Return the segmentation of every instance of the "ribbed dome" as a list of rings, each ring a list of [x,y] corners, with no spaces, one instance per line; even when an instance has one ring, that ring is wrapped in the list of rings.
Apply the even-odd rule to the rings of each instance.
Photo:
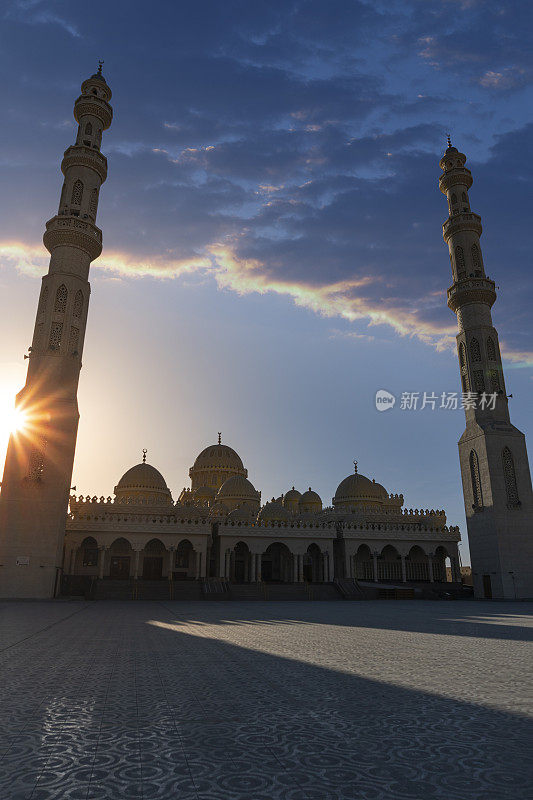
[[[192,495],[195,500],[213,500],[216,494],[216,489],[212,487],[206,486],[202,486],[192,491]]]
[[[314,491],[310,487],[307,491],[302,494],[299,500],[299,509],[302,511],[320,511],[322,508],[322,502],[320,496]]]
[[[255,515],[255,510],[247,506],[241,506],[232,510],[227,516],[227,521],[241,521],[250,522],[254,519]]]
[[[342,505],[359,504],[381,504],[388,499],[388,494],[385,488],[381,484],[377,483],[358,473],[354,473],[345,478],[338,486],[333,501],[334,506]]]
[[[260,494],[248,479],[240,475],[234,475],[226,480],[220,488],[217,494],[217,500],[232,499],[236,498],[240,500],[248,500],[259,501]]]
[[[144,462],[138,464],[126,471],[119,481],[114,490],[117,498],[126,497],[138,497],[143,499],[160,500],[164,502],[172,502],[171,494],[161,473],[154,466]]]
[[[243,462],[237,453],[229,446],[222,444],[215,444],[205,448],[197,457],[192,470],[211,468],[227,468],[240,471],[244,470]]]
[[[290,519],[290,512],[279,503],[275,499],[265,504],[258,514],[258,520],[265,521],[285,521]]]
[[[299,502],[302,495],[298,490],[297,491],[294,486],[288,491],[287,491],[283,497],[283,504],[286,505],[295,502]]]

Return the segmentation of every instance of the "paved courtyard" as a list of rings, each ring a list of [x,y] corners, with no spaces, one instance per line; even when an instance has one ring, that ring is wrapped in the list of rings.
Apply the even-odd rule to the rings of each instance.
[[[532,798],[532,726],[525,700],[531,693],[533,606],[527,604],[411,601],[271,603],[72,602],[0,603],[0,797],[4,800],[84,799],[261,800],[434,800],[523,800]]]

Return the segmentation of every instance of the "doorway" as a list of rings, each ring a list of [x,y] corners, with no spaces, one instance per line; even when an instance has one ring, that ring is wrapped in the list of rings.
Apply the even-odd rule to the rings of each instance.
[[[112,579],[124,580],[130,577],[130,556],[111,556],[109,575]]]
[[[145,554],[143,561],[143,574],[142,576],[144,580],[160,580],[162,576],[163,558],[155,556],[146,556]]]

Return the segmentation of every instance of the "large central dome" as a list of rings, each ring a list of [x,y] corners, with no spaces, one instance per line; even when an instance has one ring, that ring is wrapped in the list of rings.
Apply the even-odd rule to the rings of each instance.
[[[198,456],[189,471],[192,484],[191,489],[194,490],[201,487],[209,487],[220,488],[227,479],[233,476],[240,476],[247,479],[248,474],[240,457],[235,450],[228,446],[219,442],[206,447]]]
[[[344,507],[360,505],[369,506],[380,506],[388,500],[388,494],[385,488],[380,484],[358,473],[353,473],[344,479],[338,486],[333,501],[334,507]]]
[[[172,502],[172,496],[161,473],[153,466],[145,462],[136,465],[125,472],[114,489],[117,500],[135,499],[145,501],[160,502],[167,504]]]

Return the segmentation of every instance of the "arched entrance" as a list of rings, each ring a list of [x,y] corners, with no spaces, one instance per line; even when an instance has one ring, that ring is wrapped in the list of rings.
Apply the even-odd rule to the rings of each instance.
[[[130,575],[132,549],[130,543],[122,537],[115,540],[112,544],[110,548],[109,577],[116,580],[124,580],[129,579]]]
[[[401,558],[397,550],[391,545],[387,545],[383,549],[378,559],[378,578],[382,581],[392,581],[397,582],[402,580]]]
[[[175,568],[173,575],[174,580],[185,580],[191,577],[194,577],[193,572],[195,561],[194,557],[195,553],[192,544],[189,540],[182,540],[176,549],[174,564]]]
[[[303,573],[305,581],[311,583],[321,582],[323,579],[323,556],[319,547],[315,542],[308,547],[303,560]]]
[[[282,543],[277,542],[270,545],[262,556],[262,563],[261,568],[262,580],[266,582],[281,583],[292,582],[293,572],[293,557],[287,546]]]
[[[440,546],[436,549],[433,561],[433,577],[435,581],[444,583],[448,581],[447,570],[447,563],[450,567],[450,581],[453,579],[451,573],[451,561],[446,550],[443,546]]]
[[[359,580],[371,581],[374,577],[373,570],[373,559],[372,554],[367,544],[361,544],[358,549],[355,558],[355,577]]]
[[[143,580],[162,580],[163,559],[165,548],[162,542],[158,539],[152,539],[145,545],[143,557],[143,569],[142,576]]]
[[[427,555],[421,547],[417,545],[411,548],[407,557],[406,558],[406,572],[407,580],[422,581],[429,581],[429,568]]]
[[[80,545],[81,555],[81,567],[86,568],[92,567],[95,568],[98,566],[98,548],[97,541],[92,537],[86,537]]]
[[[241,541],[236,544],[233,553],[233,570],[232,579],[235,583],[240,584],[248,582],[249,578],[250,552],[247,544]]]

